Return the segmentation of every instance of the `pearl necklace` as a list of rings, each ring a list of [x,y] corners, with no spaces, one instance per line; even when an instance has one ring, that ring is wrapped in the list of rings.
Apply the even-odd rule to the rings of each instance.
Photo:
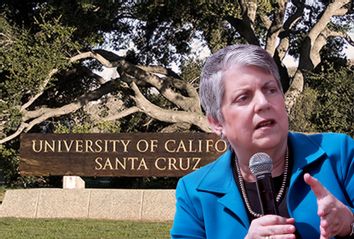
[[[242,195],[246,205],[246,207],[250,213],[251,214],[255,217],[259,218],[260,217],[264,215],[257,213],[253,211],[251,207],[247,196],[243,178],[240,169],[239,164],[237,159],[236,157],[235,161],[238,177]],[[276,202],[279,203],[284,193],[287,180],[288,168],[288,148],[286,151],[285,157],[285,161],[283,177],[282,183],[279,191],[276,197]]]

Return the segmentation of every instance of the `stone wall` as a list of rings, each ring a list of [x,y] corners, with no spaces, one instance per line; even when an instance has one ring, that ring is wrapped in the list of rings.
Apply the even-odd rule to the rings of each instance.
[[[139,190],[117,189],[47,189],[23,189],[7,190],[3,202],[0,207],[0,217],[40,218],[82,218],[101,219],[124,220],[139,220],[162,221],[168,221],[172,220],[175,212],[175,190]]]

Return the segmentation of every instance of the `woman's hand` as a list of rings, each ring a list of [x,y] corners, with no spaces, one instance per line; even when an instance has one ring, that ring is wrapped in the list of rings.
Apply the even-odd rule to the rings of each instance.
[[[245,239],[295,239],[295,234],[294,218],[285,218],[280,216],[274,215],[265,215],[252,221],[249,229]]]
[[[353,214],[349,208],[336,198],[316,179],[309,174],[307,172],[304,176],[305,182],[310,186],[315,195],[317,199],[318,210],[317,212],[320,219],[320,232],[321,234],[320,239],[325,239],[330,238],[334,236],[345,236],[350,234],[350,225],[353,221]]]

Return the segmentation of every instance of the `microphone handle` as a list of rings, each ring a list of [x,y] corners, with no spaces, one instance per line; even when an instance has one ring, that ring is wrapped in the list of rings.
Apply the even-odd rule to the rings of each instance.
[[[261,205],[262,214],[264,215],[271,214],[275,215],[279,215],[278,208],[275,198],[275,192],[273,182],[273,180],[270,173],[266,174],[264,174],[257,176],[257,180],[256,182],[259,201]],[[297,231],[295,231],[295,233],[296,239],[301,239],[301,237]]]
[[[257,190],[258,196],[261,206],[262,214],[265,215],[270,214],[279,215],[278,209],[275,198],[275,192],[272,177],[270,173],[265,173],[267,174],[262,174],[257,176],[256,179]]]

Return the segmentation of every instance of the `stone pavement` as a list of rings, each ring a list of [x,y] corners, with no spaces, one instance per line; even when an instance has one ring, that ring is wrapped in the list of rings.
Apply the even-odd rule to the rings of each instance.
[[[7,190],[3,202],[0,206],[0,217],[38,218],[81,218],[102,219],[125,220],[138,220],[167,221],[172,220],[175,212],[175,190],[141,190],[119,189],[67,189],[42,188],[38,189],[21,189]]]

